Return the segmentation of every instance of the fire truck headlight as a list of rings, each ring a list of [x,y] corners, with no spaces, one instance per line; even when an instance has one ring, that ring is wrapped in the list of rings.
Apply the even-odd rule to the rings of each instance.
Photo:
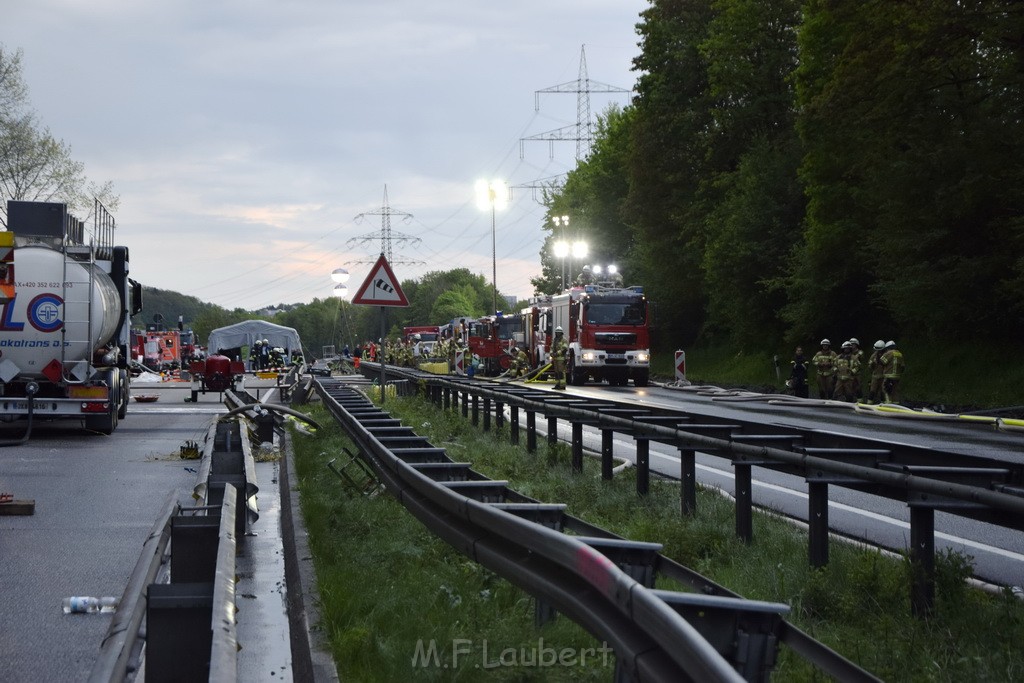
[[[593,352],[584,352],[582,355],[582,360],[585,362],[593,362],[596,358],[596,354]]]
[[[645,363],[649,362],[650,358],[648,353],[640,352],[635,355],[636,362]]]

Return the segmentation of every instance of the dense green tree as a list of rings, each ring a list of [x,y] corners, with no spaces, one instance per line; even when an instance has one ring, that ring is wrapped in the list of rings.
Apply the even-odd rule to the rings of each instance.
[[[705,208],[702,203],[701,186],[709,177],[705,138],[713,124],[708,79],[708,64],[700,46],[708,39],[710,25],[716,13],[711,0],[656,0],[642,13],[639,28],[641,54],[633,62],[638,74],[629,161],[629,192],[624,208],[633,232],[633,252],[639,271],[635,279],[644,282],[652,299],[660,303],[660,337],[667,344],[686,344],[694,341],[705,320],[706,292],[702,269],[705,247]]]
[[[545,195],[545,204],[548,208],[545,228],[551,232],[541,249],[542,276],[530,280],[538,293],[550,294],[560,290],[564,271],[567,282],[571,282],[585,263],[616,264],[627,278],[631,276],[629,259],[632,242],[632,233],[624,222],[623,207],[628,191],[627,165],[629,156],[631,110],[612,105],[598,117],[595,127],[595,138],[590,155],[568,174],[563,186],[551,188]],[[569,242],[584,241],[588,246],[588,256],[585,261],[572,261],[565,263],[555,255],[554,243],[561,240]],[[569,216],[569,225],[555,225],[553,217]]]
[[[1021,274],[1022,236],[1022,161],[1024,94],[1024,6],[1008,0],[986,0],[840,3],[809,0],[800,36],[801,66],[798,72],[799,129],[807,151],[801,171],[808,199],[805,240],[795,258],[788,316],[796,329],[816,319],[835,329],[883,325],[890,316],[895,328],[918,334],[942,332],[947,337],[1016,334],[1020,329]]]
[[[799,238],[804,208],[803,195],[796,178],[801,151],[794,129],[795,107],[791,78],[797,63],[796,31],[802,3],[798,0],[716,0],[716,12],[700,50],[708,66],[708,90],[713,124],[705,137],[708,179],[700,185],[700,195],[707,212],[703,266],[708,297],[708,332],[717,332],[738,346],[754,348],[781,341],[785,327],[778,313],[785,303],[784,292],[774,283],[787,272],[787,256]]]
[[[404,326],[437,325],[444,324],[452,318],[460,315],[477,317],[483,315],[492,308],[492,286],[482,275],[470,273],[469,269],[462,268],[446,271],[430,271],[418,280],[407,280],[402,283],[402,289],[409,301],[409,307],[397,309],[393,317],[395,328],[400,331]],[[445,313],[446,317],[440,317],[436,305],[441,296],[450,291],[460,292],[458,298],[467,307],[463,310]]]

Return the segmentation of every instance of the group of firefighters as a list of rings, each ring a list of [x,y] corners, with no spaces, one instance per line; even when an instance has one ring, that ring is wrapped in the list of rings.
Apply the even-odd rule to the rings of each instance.
[[[301,365],[303,361],[302,352],[297,350],[290,352],[281,347],[272,347],[267,339],[258,339],[253,342],[249,352],[250,369],[254,372],[286,367],[288,365]]]
[[[447,338],[442,338],[434,343],[428,354],[422,353],[416,338],[405,340],[385,340],[383,346],[383,359],[386,364],[404,367],[413,367],[426,356],[437,359],[448,359],[453,366],[457,351],[466,350],[467,346],[460,335]],[[565,340],[562,328],[558,327],[555,331],[551,352],[552,370],[555,376],[555,389],[562,390],[566,389],[565,375],[568,346]],[[505,376],[511,378],[527,377],[531,369],[530,358],[525,348],[513,346],[510,350],[511,360],[510,366]],[[381,354],[381,345],[368,341],[357,348],[355,355],[373,362],[377,361]]]
[[[550,355],[551,366],[555,379],[555,390],[566,390],[566,359],[568,346],[564,338],[564,333],[562,327],[556,327]],[[530,373],[531,367],[529,356],[524,348],[512,348],[512,362],[506,376],[510,378],[516,378],[525,377]]]
[[[853,402],[864,400],[861,375],[865,365],[859,341],[855,338],[843,342],[839,353],[832,350],[830,339],[821,339],[820,350],[809,360],[815,371],[819,398]],[[872,352],[865,363],[871,377],[865,402],[874,404],[881,403],[896,403],[898,386],[905,368],[903,355],[894,341],[879,340],[874,343]],[[796,348],[790,379],[787,383],[797,396],[808,397],[808,363],[800,346]]]
[[[386,364],[404,367],[414,367],[418,362],[426,358],[447,359],[453,363],[456,351],[467,348],[461,339],[449,338],[436,341],[429,350],[423,347],[417,335],[410,339],[403,340],[399,339],[391,340],[386,338],[383,344],[383,359]],[[381,345],[368,340],[356,350],[360,357],[372,362],[376,362],[381,354]]]

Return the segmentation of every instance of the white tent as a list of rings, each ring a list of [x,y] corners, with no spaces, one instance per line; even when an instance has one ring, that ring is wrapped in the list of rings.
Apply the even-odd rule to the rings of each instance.
[[[257,339],[267,339],[271,347],[281,347],[290,353],[294,351],[301,351],[301,344],[299,336],[295,329],[260,320],[249,320],[211,331],[208,338],[207,347],[210,354],[216,353],[220,350],[236,349],[247,346],[251,348]]]

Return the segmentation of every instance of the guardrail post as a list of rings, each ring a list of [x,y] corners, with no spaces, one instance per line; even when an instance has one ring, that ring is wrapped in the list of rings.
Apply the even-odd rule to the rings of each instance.
[[[601,430],[602,437],[601,464],[602,480],[611,480],[613,477],[613,444],[614,430]]]
[[[531,410],[526,410],[527,438],[527,451],[532,453],[537,451],[536,416],[536,412]]]
[[[572,468],[574,472],[581,473],[583,469],[583,422],[571,422],[571,432]]]
[[[913,573],[911,592],[911,601],[912,613],[917,617],[928,617],[934,609],[935,588],[934,581],[935,576],[934,537],[934,509],[929,506],[910,505],[911,542],[910,556]]]
[[[643,496],[648,495],[649,489],[649,463],[650,441],[646,436],[636,435],[634,437],[636,445],[636,459],[637,479],[636,486],[638,495]]]
[[[558,440],[557,433],[557,427],[558,419],[554,416],[548,415],[547,418],[547,441],[550,447],[556,445]]]
[[[471,424],[476,427],[479,423],[480,401],[479,396],[474,394],[471,399],[472,406],[471,411],[472,415],[471,420]]]
[[[809,533],[809,561],[811,567],[818,568],[826,566],[829,560],[829,531],[828,498],[828,483],[808,481],[809,507],[808,511]]]
[[[469,401],[468,392],[461,392],[461,409],[463,418],[467,418],[469,414]]]
[[[491,423],[491,406],[492,402],[489,397],[484,397],[483,402],[483,431],[490,431]]]
[[[690,448],[679,448],[681,468],[680,474],[681,486],[681,514],[685,516],[694,516],[696,512],[696,472],[695,451]]]
[[[736,503],[736,535],[745,542],[751,543],[753,531],[752,494],[752,484],[751,465],[743,462],[734,462],[735,493]]]
[[[514,445],[519,445],[519,407],[515,405],[510,405],[510,443]]]
[[[504,405],[502,402],[495,400],[495,429],[500,431],[504,424]]]

